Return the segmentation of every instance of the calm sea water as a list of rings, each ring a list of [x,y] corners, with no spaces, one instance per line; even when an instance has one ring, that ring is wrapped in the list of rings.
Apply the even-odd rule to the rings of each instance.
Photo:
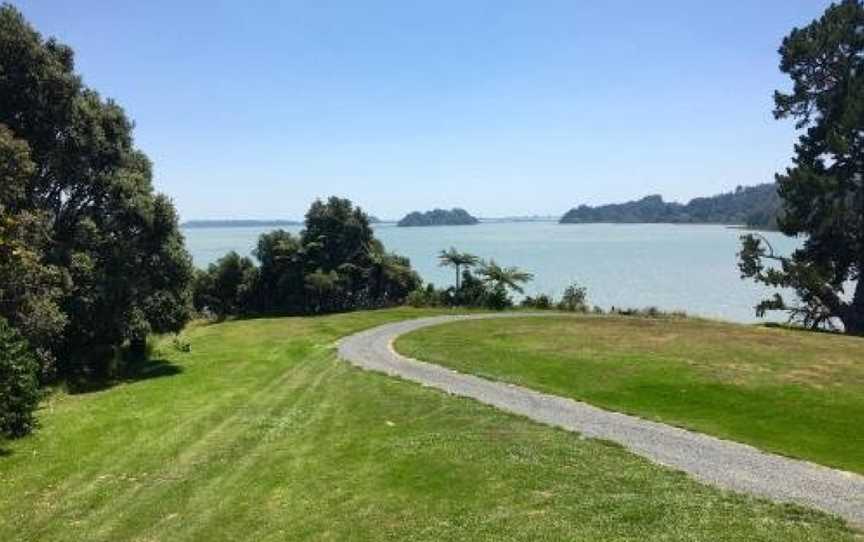
[[[528,294],[544,293],[557,296],[570,283],[577,282],[588,288],[589,302],[605,308],[656,306],[667,310],[680,309],[692,314],[741,322],[756,322],[753,306],[770,291],[740,278],[735,259],[742,231],[716,225],[611,224],[561,225],[549,222],[525,222],[521,223],[484,223],[474,226],[399,228],[392,225],[376,225],[376,234],[388,249],[409,257],[424,280],[443,287],[454,281],[454,270],[438,267],[437,252],[450,246],[487,258],[493,258],[502,265],[514,265],[534,273],[535,279],[525,288]],[[187,245],[197,266],[204,267],[230,250],[250,255],[260,234],[273,228],[211,228],[185,230]],[[785,253],[795,248],[799,242],[777,233],[765,233],[778,252]],[[300,227],[283,229],[299,233]]]

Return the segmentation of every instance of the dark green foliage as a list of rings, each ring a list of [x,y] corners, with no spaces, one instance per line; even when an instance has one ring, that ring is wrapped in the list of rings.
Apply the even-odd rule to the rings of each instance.
[[[88,372],[94,358],[91,352],[105,350],[127,341],[140,348],[149,332],[178,331],[188,320],[193,269],[178,228],[175,210],[168,199],[153,192],[151,163],[132,143],[132,124],[120,106],[84,86],[74,71],[73,50],[51,39],[44,41],[11,5],[0,6],[0,124],[7,126],[0,135],[6,156],[12,149],[21,186],[2,195],[3,236],[25,246],[25,250],[13,250],[14,262],[2,261],[13,269],[28,269],[33,272],[12,285],[4,281],[2,299],[14,299],[0,307],[0,314],[17,326],[40,352],[52,352],[64,373]],[[24,318],[32,308],[39,316]]]
[[[0,435],[13,438],[22,436],[30,432],[35,424],[34,413],[40,398],[38,375],[39,367],[36,356],[29,347],[25,339],[1,317],[0,319]]]
[[[557,306],[559,310],[575,312],[588,312],[587,297],[587,289],[576,284],[572,284],[563,291],[562,297]]]
[[[304,250],[306,267],[315,270],[320,269],[325,273],[346,265],[362,266],[368,262],[368,256],[374,237],[373,231],[366,215],[360,208],[354,208],[351,202],[347,199],[331,197],[326,203],[320,200],[313,202],[305,217],[305,228],[300,235]]]
[[[258,271],[258,282],[252,303],[252,308],[262,312],[302,312],[298,309],[304,306],[305,297],[304,288],[305,253],[300,239],[281,229],[262,234],[259,238],[254,254],[260,264]]]
[[[413,306],[441,306],[487,308],[493,310],[502,310],[513,306],[513,301],[509,294],[510,290],[522,293],[522,284],[531,280],[534,276],[515,267],[504,268],[492,261],[487,263],[468,253],[461,253],[452,247],[448,250],[442,250],[439,255],[442,266],[452,266],[462,273],[457,275],[456,286],[439,291],[430,284],[425,289],[412,291],[409,301]],[[470,270],[475,266],[479,266],[476,274]]]
[[[535,297],[527,296],[520,302],[520,306],[526,308],[531,308],[539,310],[547,310],[552,309],[555,303],[551,296],[545,294],[541,294]]]
[[[771,229],[775,228],[780,203],[776,184],[770,183],[749,187],[738,187],[735,191],[714,196],[696,198],[685,204],[664,201],[660,195],[647,196],[637,201],[593,207],[582,205],[567,212],[559,222],[564,223],[709,223],[732,224]]]
[[[327,201],[314,201],[306,215],[306,228],[296,237],[281,229],[261,235],[254,253],[261,265],[257,268],[251,260],[229,253],[206,271],[198,274],[195,291],[195,307],[200,310],[209,310],[221,316],[253,313],[314,314],[368,308],[379,308],[403,303],[411,292],[420,286],[420,279],[412,269],[408,259],[388,252],[375,237],[366,214],[346,199],[332,197]]]
[[[793,82],[792,93],[775,92],[775,115],[777,119],[792,118],[803,132],[795,148],[794,165],[776,177],[784,211],[777,225],[788,236],[805,236],[803,246],[788,257],[776,254],[764,238],[754,235],[744,236],[739,266],[743,276],[771,286],[791,288],[797,293],[798,303],[790,304],[779,294],[757,306],[759,315],[769,310],[789,310],[792,319],[811,327],[834,327],[838,320],[848,333],[864,333],[864,148],[864,3],[857,0],[846,0],[828,8],[822,17],[802,29],[795,29],[782,41],[780,70],[789,75]]]
[[[408,259],[386,251],[382,244],[375,237],[367,216],[359,207],[355,208],[349,200],[331,196],[327,202],[315,201],[306,215],[306,227],[300,234],[299,262],[303,265],[305,298],[301,311],[306,312],[324,312],[389,306],[403,302],[409,293],[420,285],[420,278],[411,268]]]
[[[35,171],[35,165],[30,159],[29,146],[22,140],[14,138],[10,130],[0,124],[0,314],[4,316],[28,338],[39,357],[43,378],[52,376],[55,364],[52,350],[67,323],[67,317],[61,310],[59,304],[66,281],[59,267],[45,263],[43,255],[50,244],[50,226],[47,213],[28,208],[26,204],[27,183]]]
[[[257,278],[257,271],[250,258],[240,257],[236,252],[231,251],[215,263],[211,264],[207,271],[197,271],[193,292],[193,299],[196,307],[207,308],[217,315],[222,316],[241,313],[249,303]]]
[[[587,303],[587,288],[581,286],[575,283],[564,289],[560,300],[556,301],[552,296],[542,294],[535,297],[527,296],[521,301],[520,305],[525,308],[530,308],[540,310],[556,309],[561,311],[587,313],[590,309]],[[599,307],[594,306],[593,311],[598,314],[602,314],[603,310]]]
[[[450,210],[436,209],[425,212],[411,212],[400,220],[396,225],[402,227],[430,226],[453,225],[474,225],[478,223],[478,220],[463,209],[459,208],[454,208]]]

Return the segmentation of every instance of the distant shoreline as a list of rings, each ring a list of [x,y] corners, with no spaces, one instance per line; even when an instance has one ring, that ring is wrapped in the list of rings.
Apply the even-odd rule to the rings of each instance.
[[[663,222],[657,221],[647,222],[617,221],[574,222],[560,222],[558,217],[514,217],[492,218],[478,218],[478,224],[533,223],[554,223],[564,226],[573,226],[599,224],[622,225],[632,225],[659,224],[689,226],[721,226],[729,229],[757,231],[777,231],[776,229],[742,224],[734,224],[719,222]],[[303,226],[303,222],[287,220],[192,220],[181,223],[180,227],[186,229],[210,229],[256,227],[286,227]],[[380,225],[396,225],[397,221],[393,220],[379,220],[372,223],[373,226]],[[417,227],[439,227],[443,225],[416,226]]]
[[[244,220],[246,219],[232,220],[192,220],[184,222],[180,224],[180,228],[220,228],[243,227],[260,227],[283,226],[300,226],[303,222],[288,220]]]

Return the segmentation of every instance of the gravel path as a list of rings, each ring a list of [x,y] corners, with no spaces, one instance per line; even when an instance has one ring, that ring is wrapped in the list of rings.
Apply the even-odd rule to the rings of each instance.
[[[541,393],[519,386],[491,381],[399,355],[392,348],[393,341],[403,333],[452,321],[484,318],[523,317],[526,313],[494,315],[443,316],[404,321],[385,325],[344,338],[339,345],[339,356],[359,367],[396,376],[457,395],[464,396],[537,421],[580,433],[586,436],[611,440],[652,461],[684,471],[697,479],[719,487],[781,501],[795,502],[838,515],[859,528],[864,527],[864,476],[762,452],[750,446],[720,439],[627,415],[603,410],[581,402]]]

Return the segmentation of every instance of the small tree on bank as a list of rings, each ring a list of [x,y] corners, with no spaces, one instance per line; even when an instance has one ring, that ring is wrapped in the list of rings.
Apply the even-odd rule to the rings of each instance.
[[[788,236],[806,236],[803,246],[788,256],[778,255],[761,235],[745,235],[738,265],[743,276],[773,287],[792,288],[801,302],[790,305],[779,293],[756,307],[759,316],[770,310],[789,311],[792,318],[810,327],[829,326],[839,319],[847,333],[864,334],[864,136],[864,4],[859,0],[846,0],[828,8],[821,18],[801,29],[795,29],[784,39],[779,51],[781,58],[780,69],[793,80],[791,93],[775,92],[775,118],[795,118],[797,128],[805,130],[795,147],[794,165],[776,176],[783,209],[777,225]]]
[[[456,290],[460,290],[460,280],[463,270],[467,270],[476,265],[479,261],[478,257],[469,253],[459,253],[454,246],[447,250],[442,250],[439,255],[439,265],[443,267],[454,267],[456,275],[455,284]]]
[[[533,274],[522,270],[516,267],[502,267],[492,260],[487,263],[482,263],[479,273],[487,284],[491,284],[494,287],[512,290],[523,294],[522,284],[529,282],[533,279]]]

